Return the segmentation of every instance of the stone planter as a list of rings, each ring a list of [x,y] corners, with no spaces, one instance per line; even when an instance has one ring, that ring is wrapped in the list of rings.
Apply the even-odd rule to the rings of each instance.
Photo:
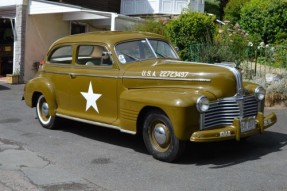
[[[6,82],[9,84],[18,84],[19,82],[19,75],[7,74],[6,77]]]

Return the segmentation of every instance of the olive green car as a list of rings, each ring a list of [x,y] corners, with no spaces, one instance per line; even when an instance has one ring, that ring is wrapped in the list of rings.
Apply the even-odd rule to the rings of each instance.
[[[29,81],[25,86],[24,97],[26,104],[31,107],[35,107],[40,124],[44,127],[50,129],[56,128],[60,119],[65,118],[105,127],[117,129],[123,132],[133,134],[142,134],[145,145],[150,154],[157,159],[170,162],[179,158],[185,147],[187,141],[198,142],[204,142],[228,140],[232,139],[239,140],[264,131],[277,121],[275,113],[263,116],[265,91],[260,85],[242,81],[241,73],[231,64],[210,64],[187,62],[181,61],[172,46],[161,36],[149,33],[127,32],[98,32],[70,36],[60,39],[53,44],[48,52],[43,65],[35,78]]]

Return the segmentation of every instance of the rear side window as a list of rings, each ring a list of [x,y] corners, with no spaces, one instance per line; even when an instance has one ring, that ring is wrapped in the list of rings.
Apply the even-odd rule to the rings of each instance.
[[[76,61],[78,65],[95,66],[110,66],[112,65],[112,61],[110,55],[110,54],[105,47],[97,45],[80,45],[77,50],[77,52]]]
[[[48,59],[49,62],[52,63],[67,64],[71,64],[72,62],[72,46],[62,46],[64,47],[55,48],[57,49],[53,50]]]

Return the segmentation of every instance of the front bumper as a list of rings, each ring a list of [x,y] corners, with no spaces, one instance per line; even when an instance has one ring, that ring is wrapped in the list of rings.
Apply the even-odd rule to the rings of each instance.
[[[223,127],[223,128],[209,130],[205,130],[194,132],[190,138],[190,141],[195,142],[208,142],[226,140],[234,139],[238,141],[240,141],[241,138],[248,137],[255,134],[259,133],[263,133],[265,129],[271,126],[276,123],[277,119],[276,114],[272,112],[272,113],[266,116],[265,116],[260,112],[259,112],[256,117],[256,125],[255,129],[245,132],[241,132],[240,124],[240,120],[237,118],[235,118],[232,125]]]

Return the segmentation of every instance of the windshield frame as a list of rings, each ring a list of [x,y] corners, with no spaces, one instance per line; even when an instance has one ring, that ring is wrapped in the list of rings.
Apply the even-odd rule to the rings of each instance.
[[[180,60],[180,58],[177,53],[173,46],[167,41],[163,39],[159,38],[140,38],[138,39],[132,39],[119,42],[114,46],[114,50],[117,60],[118,58],[119,63],[123,65],[133,63],[135,62],[148,60],[153,59],[165,59]],[[128,62],[124,61],[123,63],[123,59],[121,62],[121,58],[119,58],[121,55],[117,49],[117,47],[118,45],[130,42],[139,42],[144,40],[147,44],[154,57],[150,58],[146,58],[142,59],[135,57],[134,57],[131,55],[125,55],[132,59],[133,60]],[[150,42],[151,41],[159,41],[165,43],[170,48],[171,52],[171,54],[175,57],[162,57],[157,54]]]

